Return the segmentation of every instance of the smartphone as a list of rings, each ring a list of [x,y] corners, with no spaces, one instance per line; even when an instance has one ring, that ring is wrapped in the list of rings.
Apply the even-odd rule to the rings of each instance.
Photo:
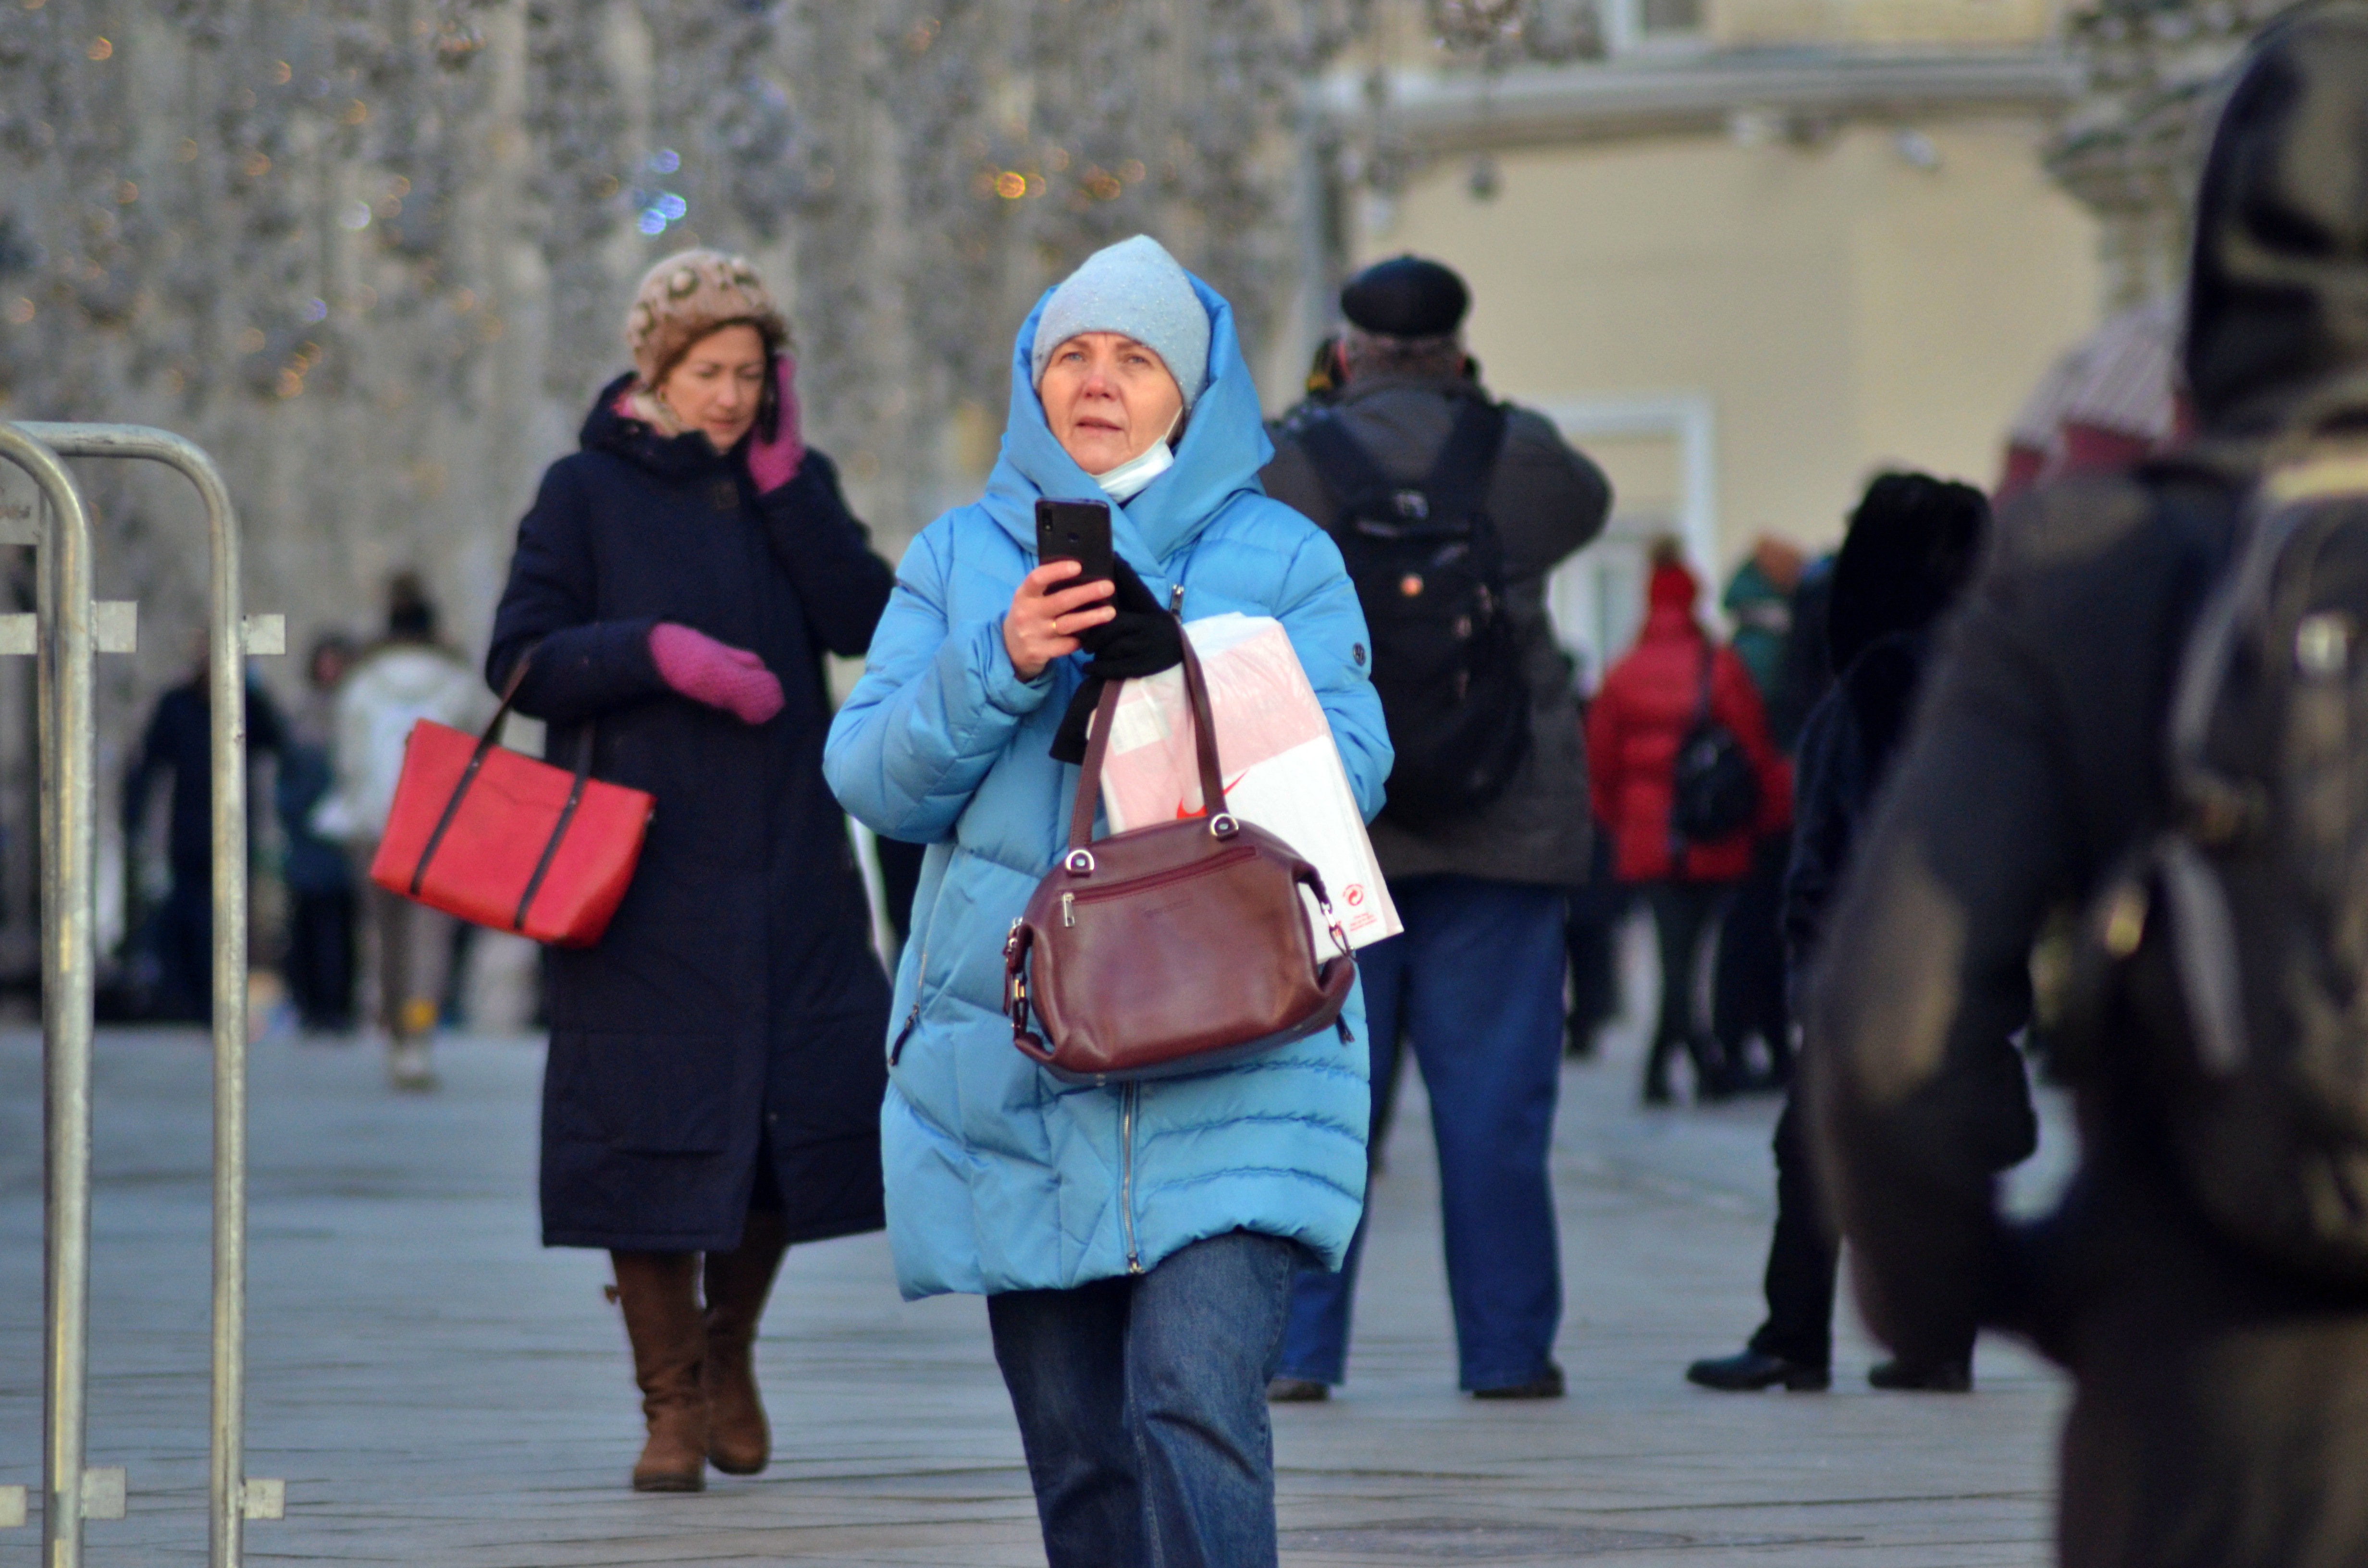
[[[1064,589],[1094,581],[1114,581],[1113,550],[1110,507],[1106,502],[1039,499],[1035,506],[1038,550],[1041,563],[1070,559],[1081,562],[1081,573],[1059,586]]]

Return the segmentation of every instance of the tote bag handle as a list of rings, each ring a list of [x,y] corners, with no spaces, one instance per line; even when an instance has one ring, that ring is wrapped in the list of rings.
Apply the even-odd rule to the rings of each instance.
[[[485,757],[497,744],[535,651],[531,648],[520,657],[505,685],[498,709],[486,724],[464,770],[422,851],[410,881],[411,896],[419,896],[430,865],[478,775]],[[512,927],[523,932],[533,899],[541,889],[581,801],[597,741],[597,719],[586,722],[570,793],[517,907]]]

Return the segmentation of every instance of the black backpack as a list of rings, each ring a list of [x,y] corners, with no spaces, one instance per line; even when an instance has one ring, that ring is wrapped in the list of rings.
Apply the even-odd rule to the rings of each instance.
[[[1695,714],[1675,756],[1670,827],[1672,859],[1681,859],[1687,846],[1725,840],[1750,825],[1759,812],[1759,781],[1749,757],[1733,731],[1712,715],[1712,689],[1716,651],[1704,642],[1700,692]]]
[[[1296,433],[1338,506],[1332,532],[1359,595],[1372,642],[1372,676],[1395,754],[1384,814],[1406,828],[1425,832],[1473,814],[1503,794],[1530,748],[1530,699],[1507,607],[1502,549],[1484,503],[1507,426],[1504,408],[1477,395],[1461,398],[1453,426],[1430,473],[1417,483],[1393,483],[1335,412],[1310,417]]]
[[[2368,446],[2311,446],[2259,479],[2226,569],[2183,648],[2166,738],[2173,822],[2111,877],[2084,920],[2065,1037],[2078,1073],[2106,1075],[2135,1090],[2183,1186],[2211,1227],[2245,1248],[2311,1278],[2368,1286]]]

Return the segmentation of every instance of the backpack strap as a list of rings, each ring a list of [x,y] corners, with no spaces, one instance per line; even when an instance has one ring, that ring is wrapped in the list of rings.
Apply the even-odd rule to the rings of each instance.
[[[1362,443],[1350,434],[1337,410],[1326,410],[1310,416],[1294,434],[1335,503],[1337,525],[1344,529],[1353,525],[1352,514],[1360,503],[1386,494],[1401,486],[1395,485]]]
[[[1430,517],[1466,518],[1479,513],[1504,440],[1506,411],[1476,391],[1456,396],[1456,417],[1428,476],[1410,483],[1392,480],[1367,449],[1349,429],[1338,410],[1327,410],[1307,420],[1295,434],[1335,501],[1341,526],[1349,526],[1360,505],[1412,491],[1424,498],[1418,510],[1392,503],[1379,509],[1415,523]]]
[[[1507,422],[1506,410],[1475,390],[1473,394],[1459,398],[1456,419],[1431,471],[1421,484],[1434,516],[1468,518],[1481,511],[1504,442]]]

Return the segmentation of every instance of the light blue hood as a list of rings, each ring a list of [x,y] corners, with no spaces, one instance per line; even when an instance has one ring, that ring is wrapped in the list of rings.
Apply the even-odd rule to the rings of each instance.
[[[1002,945],[1009,926],[1056,858],[1079,774],[1048,754],[1081,659],[1060,660],[1032,681],[1019,680],[1002,644],[1001,619],[1035,556],[1033,508],[1037,498],[1100,498],[1100,491],[1051,435],[1029,375],[1035,312],[1016,335],[1010,419],[985,498],[934,521],[908,548],[860,680],[831,727],[824,770],[848,811],[883,835],[929,845],[897,982],[882,1128],[891,1244],[905,1294],[1067,1288],[1149,1267],[1190,1243],[1243,1227],[1293,1239],[1336,1267],[1360,1214],[1369,1108],[1360,997],[1344,1013],[1356,1038],[1345,1044],[1331,1030],[1228,1069],[1121,1089],[1062,1085],[1016,1050],[1002,1007]],[[1180,584],[1188,619],[1233,611],[1280,619],[1325,711],[1360,809],[1377,812],[1391,755],[1369,667],[1366,626],[1335,545],[1308,520],[1262,494],[1258,472],[1271,452],[1226,301],[1195,279],[1212,318],[1211,374],[1168,469],[1113,515],[1114,544],[1162,601]]]

